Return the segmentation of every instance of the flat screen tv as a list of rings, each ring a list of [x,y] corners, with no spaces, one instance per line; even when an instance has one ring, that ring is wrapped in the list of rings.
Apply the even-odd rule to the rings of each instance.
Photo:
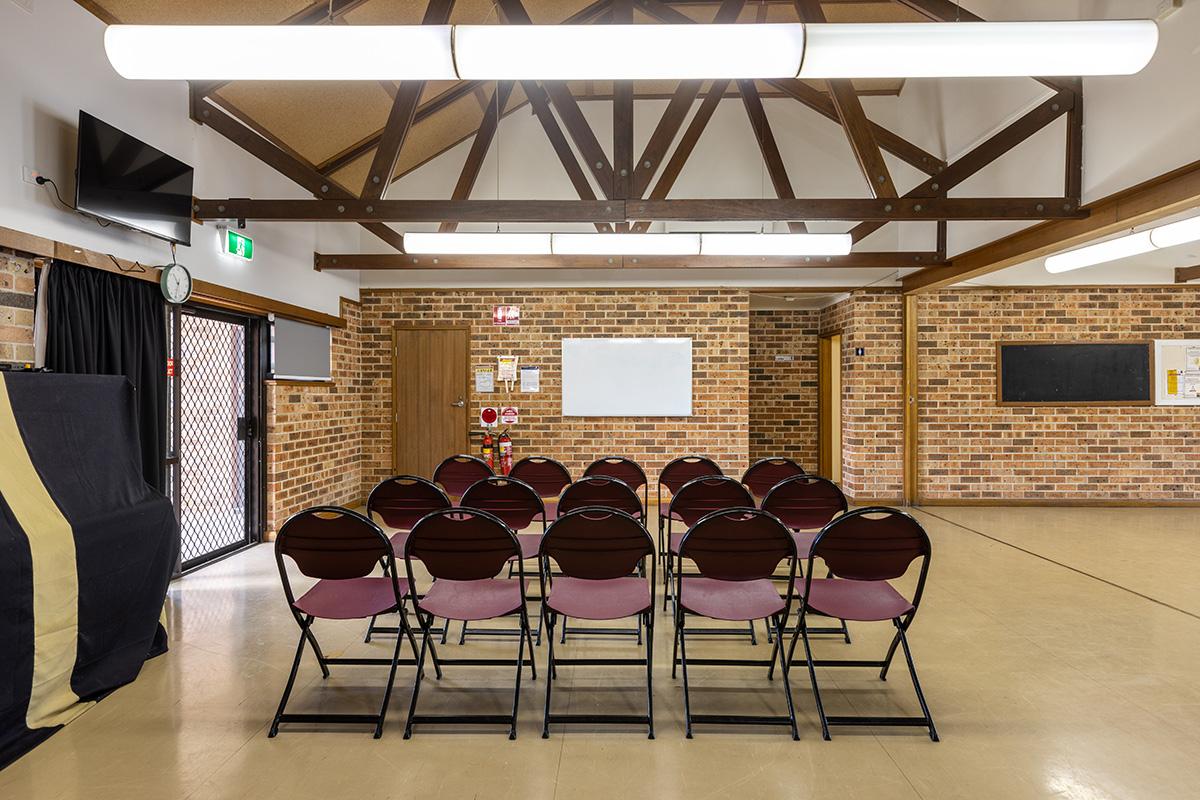
[[[81,110],[79,120],[78,153],[76,180],[76,207],[79,211],[170,241],[189,246],[194,171],[191,167]]]

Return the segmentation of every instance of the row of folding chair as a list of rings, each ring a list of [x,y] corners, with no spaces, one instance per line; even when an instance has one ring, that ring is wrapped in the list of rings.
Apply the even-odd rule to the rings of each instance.
[[[775,516],[759,508],[741,507],[710,512],[688,528],[673,555],[674,633],[672,676],[682,674],[686,733],[691,739],[694,723],[784,725],[799,738],[789,672],[797,662],[806,665],[824,739],[831,725],[913,725],[923,727],[935,742],[938,736],[918,681],[906,635],[923,595],[932,548],[919,522],[901,511],[878,506],[840,515],[820,531],[807,554],[799,553],[793,532]],[[523,668],[537,678],[526,588],[525,553],[516,532],[495,513],[453,506],[428,512],[412,525],[399,555],[385,532],[367,517],[343,508],[324,506],[301,511],[283,524],[274,547],[286,599],[300,633],[292,668],[268,735],[275,737],[282,723],[367,723],[381,736],[398,665],[415,666],[405,738],[422,725],[501,724],[515,739]],[[586,506],[561,513],[540,539],[536,555],[542,620],[548,630],[543,737],[553,724],[643,724],[653,739],[653,635],[657,560],[653,541],[641,521],[616,509]],[[872,667],[884,678],[898,647],[902,648],[922,713],[921,717],[829,716],[824,713],[816,671],[818,667]],[[390,668],[378,714],[296,714],[285,711],[305,649],[312,649],[325,678],[331,665],[384,665]],[[647,706],[645,715],[572,715],[552,713],[552,693],[559,665],[645,667]],[[688,669],[704,666],[766,667],[768,680],[779,670],[787,713],[770,716],[693,714]],[[445,666],[507,666],[516,670],[511,714],[419,714],[419,695],[428,663],[439,680]],[[554,628],[561,616],[605,621],[635,617],[649,631],[641,658],[572,659],[559,657],[554,648]],[[745,622],[768,618],[775,633],[770,659],[689,658],[685,630],[692,617]],[[881,660],[821,660],[813,658],[808,620],[816,616],[892,623],[896,633]],[[323,655],[312,627],[315,619],[364,619],[386,613],[398,613],[398,635],[390,658],[330,658]],[[438,653],[433,623],[436,618],[466,622],[516,617],[520,632],[516,659],[446,658]],[[916,591],[908,599],[891,586],[920,560]],[[285,559],[316,583],[300,597],[295,596]],[[811,564],[818,557],[830,567],[830,578],[814,578]],[[782,592],[774,581],[782,564],[788,577]],[[800,561],[809,561],[801,589],[796,585]],[[683,560],[694,563],[698,574],[684,576]],[[431,582],[419,588],[415,564]],[[795,616],[790,641],[785,644],[785,626]],[[514,563],[516,581],[502,575]],[[413,658],[399,658],[406,641]],[[804,658],[796,659],[797,644],[803,642]],[[384,576],[373,574],[381,562]]]

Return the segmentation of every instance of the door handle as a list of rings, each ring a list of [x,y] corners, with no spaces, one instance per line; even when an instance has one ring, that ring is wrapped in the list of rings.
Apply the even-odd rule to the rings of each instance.
[[[465,401],[461,398],[458,400],[450,404],[451,406],[461,408],[465,407]]]

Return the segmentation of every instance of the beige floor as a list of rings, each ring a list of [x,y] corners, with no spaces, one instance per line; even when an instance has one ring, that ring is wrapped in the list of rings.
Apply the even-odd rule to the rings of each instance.
[[[635,731],[554,731],[549,741],[539,738],[544,676],[525,682],[519,740],[510,743],[502,732],[420,732],[409,742],[400,738],[412,671],[402,667],[385,736],[377,741],[358,729],[317,733],[289,731],[270,741],[265,732],[288,668],[296,630],[283,604],[269,547],[259,547],[176,582],[171,591],[172,651],[147,665],[139,681],[120,690],[0,775],[0,798],[6,800],[186,798],[568,798],[924,798],[1194,798],[1200,795],[1200,581],[1200,510],[933,508],[922,514],[936,547],[926,602],[911,632],[915,655],[943,741],[934,745],[919,730],[836,730],[833,742],[821,742],[804,670],[793,674],[803,739],[794,743],[782,730],[700,730],[692,742],[682,736],[680,686],[669,677],[669,625],[658,626],[656,681],[657,741]],[[916,706],[902,668],[883,684],[866,671],[826,670],[827,706],[832,713],[912,713]],[[756,671],[695,669],[695,710],[773,713],[783,696]],[[638,711],[643,698],[638,670],[599,673],[562,669],[556,689],[560,709]],[[382,682],[379,668],[343,667],[323,683],[312,660],[305,661],[293,709],[368,710]],[[432,708],[502,709],[511,687],[509,670],[459,670],[421,694]],[[328,654],[383,652],[389,644],[363,645],[359,624],[326,623],[317,629]],[[822,641],[819,653],[873,658],[888,638],[883,627],[857,624],[853,646]],[[766,655],[766,646],[697,640],[689,653],[748,651]],[[474,654],[505,651],[515,644],[480,640],[465,647]],[[569,649],[616,653],[623,645],[589,644]]]

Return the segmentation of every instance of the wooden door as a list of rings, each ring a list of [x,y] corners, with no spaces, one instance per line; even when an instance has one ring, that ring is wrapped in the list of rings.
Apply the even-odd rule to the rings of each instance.
[[[840,333],[819,338],[819,465],[820,475],[840,484],[841,480],[842,455],[841,384],[842,371],[841,354],[842,338]]]
[[[394,331],[393,366],[393,409],[394,413],[393,466],[395,473],[431,477],[434,468],[446,457],[467,451],[469,398],[468,389],[469,355],[469,328],[408,328],[398,327]]]

